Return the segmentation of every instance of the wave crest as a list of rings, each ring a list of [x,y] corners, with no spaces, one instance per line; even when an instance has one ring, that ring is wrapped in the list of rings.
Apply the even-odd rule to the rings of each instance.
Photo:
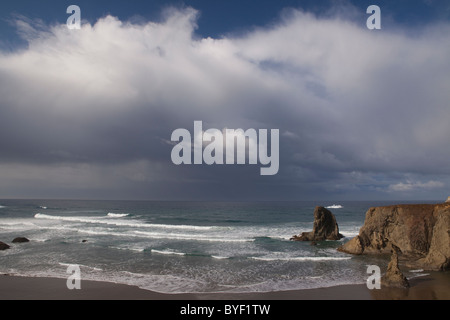
[[[109,213],[108,212],[107,217],[114,218],[120,218],[125,217],[130,215],[126,213]]]
[[[338,204],[334,204],[329,206],[325,207],[328,209],[339,209],[343,208],[343,206]]]

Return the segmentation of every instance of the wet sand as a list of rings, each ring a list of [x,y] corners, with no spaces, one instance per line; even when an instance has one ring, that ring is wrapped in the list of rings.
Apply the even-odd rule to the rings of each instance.
[[[81,281],[81,290],[69,290],[66,285],[66,279],[27,277],[22,277],[11,275],[0,275],[0,300],[450,300],[450,272],[434,272],[426,276],[410,279],[410,288],[406,289],[386,288],[378,290],[369,290],[365,284],[357,285],[344,285],[325,288],[259,293],[203,293],[181,294],[164,294],[138,288],[138,287],[105,282],[89,281]]]

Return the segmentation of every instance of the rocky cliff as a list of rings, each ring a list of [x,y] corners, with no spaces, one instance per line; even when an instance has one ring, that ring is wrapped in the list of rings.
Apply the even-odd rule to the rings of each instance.
[[[373,254],[390,252],[391,245],[398,247],[402,254],[408,261],[410,265],[419,266],[428,270],[450,270],[450,203],[436,204],[398,205],[391,206],[370,208],[367,212],[364,225],[360,229],[359,235],[350,240],[337,250],[352,254]]]

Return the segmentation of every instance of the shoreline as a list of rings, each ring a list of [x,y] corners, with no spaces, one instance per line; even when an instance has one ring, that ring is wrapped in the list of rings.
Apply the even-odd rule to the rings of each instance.
[[[450,272],[431,272],[427,275],[410,279],[410,288],[405,289],[397,288],[383,288],[379,290],[369,290],[365,284],[347,285],[342,285],[323,288],[306,289],[286,291],[239,293],[193,293],[171,294],[160,293],[129,285],[98,281],[81,281],[81,290],[68,290],[66,284],[66,279],[60,278],[51,278],[19,276],[6,274],[0,275],[0,300],[156,300],[160,301],[165,300],[179,301],[186,300],[450,300]]]

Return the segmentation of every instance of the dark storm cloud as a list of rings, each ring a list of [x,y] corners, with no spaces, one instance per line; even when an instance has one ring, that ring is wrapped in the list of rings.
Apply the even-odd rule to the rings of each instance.
[[[370,32],[365,27],[341,18],[320,18],[295,10],[270,27],[255,30],[239,37],[199,38],[194,33],[199,12],[189,9],[166,11],[166,21],[135,24],[107,16],[93,25],[84,24],[80,31],[68,30],[66,26],[37,26],[25,19],[18,21],[22,36],[29,41],[28,49],[0,55],[0,157],[1,191],[7,194],[14,189],[36,194],[32,186],[42,185],[42,194],[51,194],[56,189],[68,196],[74,193],[105,197],[163,198],[254,198],[297,198],[303,194],[309,197],[331,194],[357,195],[362,193],[417,192],[448,187],[450,170],[448,145],[450,114],[448,110],[450,75],[450,52],[449,25],[441,23],[409,36],[399,31]],[[280,173],[272,178],[260,177],[256,166],[174,166],[170,159],[172,131],[180,127],[193,131],[194,120],[202,120],[205,128],[257,128],[280,129]]]

